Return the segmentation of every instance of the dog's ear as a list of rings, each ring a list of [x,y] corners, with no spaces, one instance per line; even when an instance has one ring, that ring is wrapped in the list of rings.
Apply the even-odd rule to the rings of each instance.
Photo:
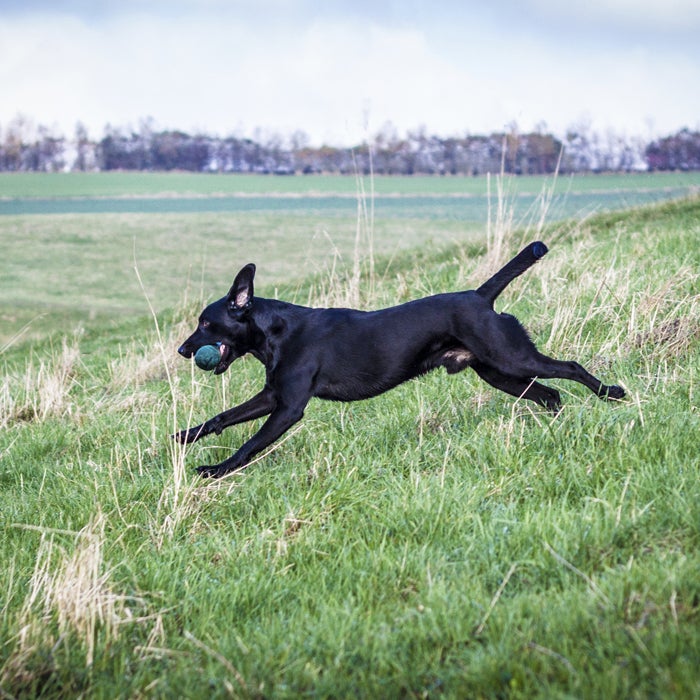
[[[253,281],[256,268],[254,264],[250,263],[241,269],[237,275],[230,290],[229,291],[227,297],[229,309],[234,310],[238,310],[247,308],[252,304],[254,289]]]

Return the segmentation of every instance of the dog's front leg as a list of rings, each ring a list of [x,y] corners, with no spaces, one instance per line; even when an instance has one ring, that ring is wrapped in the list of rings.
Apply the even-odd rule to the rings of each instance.
[[[254,397],[243,403],[219,414],[200,425],[183,430],[172,436],[182,444],[192,443],[212,433],[220,434],[222,430],[230,426],[258,418],[270,414],[276,405],[273,392],[266,387]]]
[[[197,471],[203,476],[219,478],[246,465],[254,456],[270,445],[303,417],[306,402],[292,406],[281,405],[276,407],[259,431],[251,438],[230,458],[216,465],[206,465],[198,467]]]

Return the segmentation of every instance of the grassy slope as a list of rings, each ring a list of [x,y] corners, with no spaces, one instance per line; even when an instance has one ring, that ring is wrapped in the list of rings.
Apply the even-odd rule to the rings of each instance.
[[[468,373],[451,378],[439,371],[369,402],[346,405],[313,402],[298,432],[254,467],[216,484],[197,481],[187,468],[226,455],[255,428],[243,425],[182,452],[167,439],[168,433],[252,394],[262,379],[258,363],[240,360],[223,380],[193,371],[172,352],[191,325],[193,306],[161,317],[163,355],[151,321],[134,321],[36,347],[28,356],[16,345],[4,354],[7,369],[0,399],[0,484],[1,688],[10,695],[179,696],[384,696],[438,694],[453,696],[689,697],[698,685],[700,590],[697,382],[700,360],[698,291],[700,203],[697,199],[598,219],[548,233],[552,253],[505,293],[500,305],[523,319],[540,346],[553,355],[575,357],[607,381],[620,380],[630,393],[620,406],[602,403],[578,387],[560,381],[566,408],[555,418],[496,393]],[[368,305],[376,306],[428,292],[471,287],[486,276],[487,261],[473,247],[399,255],[379,277]],[[330,291],[316,280],[316,293]]]

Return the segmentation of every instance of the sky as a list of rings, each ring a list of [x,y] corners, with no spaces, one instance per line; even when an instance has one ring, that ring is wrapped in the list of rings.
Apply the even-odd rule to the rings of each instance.
[[[107,125],[136,129],[148,117],[157,129],[177,129],[220,136],[291,136],[296,130],[306,132],[312,145],[354,145],[391,125],[399,135],[418,129],[440,136],[489,133],[514,127],[523,132],[538,128],[563,136],[570,127],[650,138],[700,126],[700,0],[689,0],[91,0],[0,0],[0,134],[19,115],[71,137],[79,120],[95,140],[101,138]]]

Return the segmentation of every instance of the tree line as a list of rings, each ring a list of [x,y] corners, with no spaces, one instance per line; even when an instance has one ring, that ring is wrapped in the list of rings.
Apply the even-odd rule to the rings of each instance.
[[[445,137],[428,134],[424,127],[401,136],[389,122],[373,136],[355,147],[311,146],[307,135],[300,130],[287,137],[258,133],[256,138],[224,137],[156,129],[152,120],[144,120],[137,129],[107,126],[100,140],[92,140],[83,124],[77,124],[73,137],[67,138],[43,126],[35,127],[25,117],[17,117],[4,129],[0,128],[0,171],[20,172],[95,171],[126,170],[292,174],[325,173],[349,174],[353,173],[463,175],[476,175],[503,171],[514,174],[539,174],[583,172],[627,172],[637,170],[700,170],[700,132],[683,129],[674,134],[648,142],[638,137],[629,138],[611,132],[601,135],[584,126],[568,130],[562,139],[543,128],[521,134],[514,124],[507,131],[488,134]]]

